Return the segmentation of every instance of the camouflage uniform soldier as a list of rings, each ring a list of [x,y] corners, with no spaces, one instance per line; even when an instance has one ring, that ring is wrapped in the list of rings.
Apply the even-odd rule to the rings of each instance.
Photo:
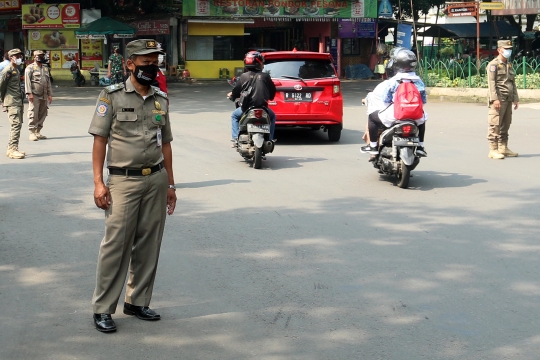
[[[46,117],[48,113],[48,106],[52,101],[52,91],[49,68],[43,65],[46,61],[44,52],[37,49],[34,53],[34,63],[26,67],[25,72],[25,90],[28,97],[29,105],[28,111],[29,129],[30,133],[29,140],[34,141],[46,139],[47,137],[40,133]]]
[[[519,155],[508,148],[508,133],[512,120],[512,105],[514,105],[514,110],[518,109],[519,99],[515,82],[515,72],[511,64],[508,60],[512,52],[512,42],[509,40],[498,40],[498,49],[499,55],[488,64],[488,85],[489,89],[488,96],[489,111],[488,118],[488,139],[490,147],[489,158],[498,159],[504,159],[504,157],[515,157]]]
[[[176,198],[172,162],[172,134],[168,109],[167,95],[151,85],[158,72],[158,54],[162,53],[155,40],[135,40],[126,45],[127,63],[131,75],[124,84],[112,85],[104,89],[99,97],[89,131],[94,137],[92,157],[95,188],[94,199],[97,206],[105,211],[105,234],[100,247],[97,267],[96,286],[92,301],[96,330],[103,332],[116,332],[116,326],[111,316],[116,310],[118,300],[123,288],[128,268],[129,274],[123,312],[143,320],[159,320],[161,316],[149,308],[157,267],[166,214],[172,215],[176,204]],[[106,154],[109,175],[105,185],[103,178],[103,167]]]
[[[4,109],[7,113],[11,125],[10,134],[6,155],[10,158],[15,159],[21,159],[25,157],[25,152],[18,150],[19,141],[23,120],[23,101],[22,99],[20,73],[17,66],[22,64],[23,58],[23,53],[18,49],[13,49],[8,52],[8,56],[10,60],[10,64],[5,67],[0,76],[0,100]]]

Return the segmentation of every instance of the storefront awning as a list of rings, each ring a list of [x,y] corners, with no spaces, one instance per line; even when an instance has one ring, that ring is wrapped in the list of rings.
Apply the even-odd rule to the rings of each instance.
[[[477,38],[477,25],[474,21],[473,23],[449,24],[441,24],[433,25],[427,30],[418,34],[419,36],[449,38]],[[491,32],[491,36],[495,38],[517,36],[519,35],[519,29],[518,29],[503,21],[497,21],[492,23]],[[489,22],[482,22],[480,25],[480,37],[485,38],[489,38],[490,32]]]
[[[92,37],[99,38],[105,37],[105,35],[116,35],[116,37],[131,37],[138,31],[134,27],[120,22],[107,17],[102,17],[102,18],[87,24],[74,31],[78,38]]]

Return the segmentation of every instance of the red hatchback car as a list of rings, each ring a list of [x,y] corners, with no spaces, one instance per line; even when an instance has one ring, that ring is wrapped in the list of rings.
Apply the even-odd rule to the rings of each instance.
[[[276,114],[276,127],[306,127],[314,129],[324,128],[328,133],[329,141],[339,141],[341,134],[343,119],[343,101],[340,83],[336,73],[331,55],[327,53],[305,52],[293,50],[289,51],[266,52],[262,54],[265,60],[263,72],[270,73],[277,90],[274,100],[269,102],[269,106]]]

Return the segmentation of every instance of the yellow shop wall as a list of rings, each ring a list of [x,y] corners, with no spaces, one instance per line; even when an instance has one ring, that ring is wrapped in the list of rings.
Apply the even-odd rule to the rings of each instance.
[[[244,64],[242,60],[216,60],[214,61],[186,61],[186,69],[188,69],[192,78],[197,79],[218,79],[220,74],[220,68],[229,68],[229,79],[235,76],[234,72],[236,67],[243,68]]]

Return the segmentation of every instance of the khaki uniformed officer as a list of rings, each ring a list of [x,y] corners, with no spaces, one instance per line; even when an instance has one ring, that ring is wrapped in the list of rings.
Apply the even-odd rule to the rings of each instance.
[[[34,62],[25,68],[25,89],[29,102],[28,114],[30,134],[28,138],[32,141],[46,139],[46,137],[40,133],[46,117],[48,113],[48,106],[52,101],[52,91],[49,68],[43,65],[46,61],[44,52],[37,49],[34,53]]]
[[[5,67],[0,76],[0,98],[4,111],[6,111],[11,125],[10,133],[6,155],[10,158],[15,159],[21,159],[25,157],[25,153],[18,149],[20,133],[23,121],[23,103],[21,91],[21,86],[20,73],[17,67],[22,64],[23,58],[23,53],[18,49],[11,49],[8,53],[10,64]]]
[[[111,85],[101,92],[89,130],[94,137],[92,157],[95,188],[94,199],[97,206],[105,211],[105,234],[101,243],[98,257],[96,286],[92,302],[96,329],[103,332],[116,331],[116,326],[110,315],[115,312],[129,266],[129,274],[123,312],[143,320],[159,320],[161,316],[149,308],[151,299],[166,215],[174,212],[176,200],[172,163],[172,135],[166,94],[150,86],[158,71],[158,55],[163,53],[154,40],[135,40],[126,45],[127,64],[131,74],[124,84]],[[106,186],[103,180],[103,166],[106,153],[109,173]]]
[[[488,76],[488,85],[489,89],[488,96],[489,109],[488,120],[488,139],[490,147],[489,157],[495,159],[504,159],[504,157],[515,157],[519,155],[508,148],[508,133],[512,120],[512,104],[515,111],[518,107],[519,99],[515,82],[515,72],[511,64],[508,60],[512,52],[512,42],[509,40],[498,40],[498,56],[488,64],[487,72]]]

